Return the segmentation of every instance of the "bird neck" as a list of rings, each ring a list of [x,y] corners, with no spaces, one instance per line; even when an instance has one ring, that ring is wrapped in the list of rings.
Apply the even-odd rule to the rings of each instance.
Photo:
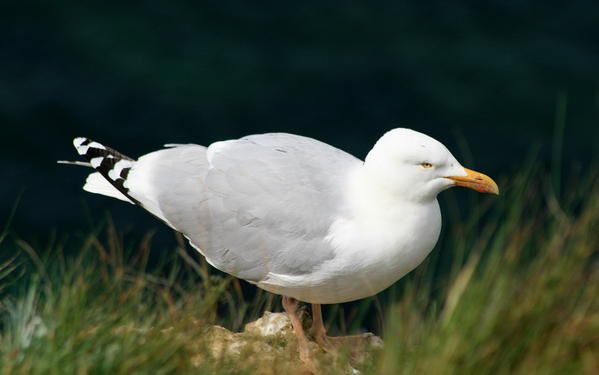
[[[426,196],[417,195],[403,189],[398,189],[394,186],[389,184],[387,179],[380,174],[378,170],[370,168],[365,164],[354,170],[350,178],[350,188],[348,192],[348,200],[354,212],[367,216],[373,215],[379,217],[389,215],[394,215],[394,213],[405,214],[406,210],[413,209],[420,209],[426,206],[432,207],[438,205],[436,195]]]
[[[437,241],[441,228],[441,213],[436,199],[422,203],[400,198],[377,185],[371,183],[363,171],[355,171],[348,192],[347,200],[350,214],[346,216],[340,216],[335,219],[326,237],[338,254],[337,265],[341,272],[346,269],[351,269],[353,273],[360,272],[366,275],[373,293],[382,290],[414,268],[429,254]]]

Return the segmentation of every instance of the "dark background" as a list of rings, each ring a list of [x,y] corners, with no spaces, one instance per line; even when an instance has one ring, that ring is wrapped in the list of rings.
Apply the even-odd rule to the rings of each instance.
[[[56,159],[77,159],[70,140],[75,136],[89,136],[135,157],[172,142],[204,144],[254,133],[281,131],[307,135],[327,142],[363,158],[380,135],[398,125],[423,131],[445,143],[464,164],[509,181],[509,176],[520,168],[524,158],[539,146],[538,163],[551,166],[556,123],[566,125],[563,137],[557,131],[558,144],[563,144],[563,171],[583,170],[598,158],[599,120],[599,2],[581,1],[562,2],[530,1],[395,2],[277,2],[267,5],[238,1],[117,4],[62,1],[13,2],[0,5],[0,216],[4,222],[21,191],[22,195],[12,226],[20,236],[45,236],[52,231],[86,230],[109,209],[125,229],[142,231],[161,225],[145,214],[116,201],[90,195],[80,190],[86,170],[54,164]],[[560,107],[565,110],[565,121],[557,120]]]

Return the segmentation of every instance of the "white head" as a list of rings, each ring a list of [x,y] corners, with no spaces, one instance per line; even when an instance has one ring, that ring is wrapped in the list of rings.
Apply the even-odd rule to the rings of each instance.
[[[465,186],[481,192],[498,194],[498,188],[495,182],[487,176],[463,167],[443,144],[424,134],[406,128],[398,128],[390,131],[381,137],[367,156],[364,165],[369,177],[375,180],[380,187],[407,200],[414,201],[432,201],[442,191],[453,186]]]

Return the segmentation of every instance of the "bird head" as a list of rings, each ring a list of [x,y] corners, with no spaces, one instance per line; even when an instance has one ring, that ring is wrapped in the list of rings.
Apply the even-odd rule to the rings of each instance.
[[[364,164],[370,178],[374,179],[380,187],[409,200],[416,201],[434,200],[440,192],[454,186],[466,187],[484,193],[499,194],[498,186],[491,178],[479,172],[463,167],[444,145],[436,140],[424,134],[406,128],[397,128],[388,132],[380,138],[367,156]]]

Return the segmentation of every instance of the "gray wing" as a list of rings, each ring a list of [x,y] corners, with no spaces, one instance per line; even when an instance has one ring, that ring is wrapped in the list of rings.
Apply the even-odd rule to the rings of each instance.
[[[344,185],[351,170],[362,163],[359,159],[331,146],[313,139],[289,134],[272,133],[245,137],[239,140],[220,142],[211,145],[207,151],[208,170],[204,180],[204,196],[199,205],[199,224],[195,229],[186,233],[191,242],[198,248],[215,267],[241,278],[256,282],[262,280],[269,272],[286,275],[298,275],[312,272],[324,262],[334,257],[334,253],[324,239],[334,218],[344,212]]]

